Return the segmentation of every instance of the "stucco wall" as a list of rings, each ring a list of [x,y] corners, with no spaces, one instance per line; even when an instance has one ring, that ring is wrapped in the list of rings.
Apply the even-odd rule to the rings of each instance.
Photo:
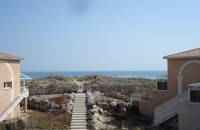
[[[7,65],[3,62],[4,63],[0,62],[0,97],[1,95],[0,102],[0,113],[5,110],[5,109],[16,97],[20,95],[21,88],[20,87],[20,63],[16,61],[6,61],[7,63]],[[4,82],[13,80],[11,79],[12,75],[10,71],[8,66],[10,66],[12,71],[13,71],[14,78],[13,87],[12,89],[4,89]],[[15,109],[15,111],[10,114],[7,118],[7,119],[17,117],[15,116],[19,116],[20,112],[20,108],[18,105]]]
[[[200,128],[200,119],[199,121],[200,113],[200,104],[194,104],[184,103],[180,103],[179,106],[179,130],[196,130],[196,128]]]
[[[170,95],[172,96],[177,95],[178,91],[178,88],[177,75],[180,68],[183,64],[191,60],[200,60],[200,59],[183,59],[181,60],[169,60],[168,63],[169,69],[168,74],[168,78],[169,82],[168,80]],[[186,89],[188,84],[200,82],[200,64],[193,63],[189,65],[184,69],[182,76],[183,76],[183,86],[184,90]]]

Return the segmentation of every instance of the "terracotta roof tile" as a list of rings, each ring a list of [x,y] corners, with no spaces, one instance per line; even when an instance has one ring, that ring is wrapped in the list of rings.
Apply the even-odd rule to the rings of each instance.
[[[192,58],[200,58],[200,48],[196,48],[196,49],[191,50],[178,53],[170,55],[163,57],[166,59],[177,59]]]

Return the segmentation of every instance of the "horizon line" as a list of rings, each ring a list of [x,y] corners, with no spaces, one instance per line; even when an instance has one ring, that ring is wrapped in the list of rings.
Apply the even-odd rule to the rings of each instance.
[[[149,72],[154,71],[166,71],[168,70],[23,70],[20,72],[129,72],[134,71],[132,72],[136,71],[134,72],[139,71],[137,72],[142,71],[140,72],[144,71],[148,72],[149,71]]]

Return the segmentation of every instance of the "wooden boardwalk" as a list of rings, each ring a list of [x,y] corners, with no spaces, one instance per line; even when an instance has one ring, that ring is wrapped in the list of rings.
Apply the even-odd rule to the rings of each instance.
[[[84,93],[77,93],[79,94],[75,94],[75,96],[73,106],[72,118],[71,123],[70,130],[87,130],[87,115],[86,100],[86,94]]]

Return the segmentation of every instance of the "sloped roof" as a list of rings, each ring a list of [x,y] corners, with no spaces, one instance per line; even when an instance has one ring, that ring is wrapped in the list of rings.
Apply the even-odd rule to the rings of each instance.
[[[0,60],[5,60],[18,61],[23,60],[23,58],[16,56],[4,53],[0,53]]]
[[[178,53],[170,55],[164,57],[164,59],[183,59],[188,58],[186,59],[191,58],[200,58],[200,48],[196,48],[196,49],[191,50]]]

